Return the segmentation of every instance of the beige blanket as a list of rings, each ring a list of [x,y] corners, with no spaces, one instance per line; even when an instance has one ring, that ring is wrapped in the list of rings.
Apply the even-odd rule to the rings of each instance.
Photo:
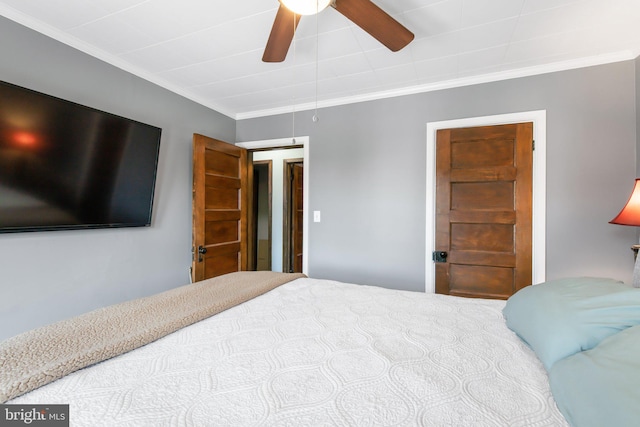
[[[0,343],[0,404],[75,371],[145,345],[179,329],[192,324],[265,293],[283,284],[304,276],[299,274],[264,272],[239,272],[225,275],[170,290],[159,294],[106,307],[66,320],[21,334]]]

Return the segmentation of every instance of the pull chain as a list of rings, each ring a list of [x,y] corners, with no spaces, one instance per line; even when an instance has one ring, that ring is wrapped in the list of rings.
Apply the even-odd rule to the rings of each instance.
[[[295,79],[296,75],[295,71],[295,67],[297,63],[296,54],[297,51],[296,46],[296,37],[295,33],[296,25],[296,16],[294,12],[293,17],[294,22],[293,25],[293,32],[294,30],[293,39],[293,58],[292,77],[291,81],[293,82],[292,95],[292,145],[296,145],[295,132]]]
[[[316,9],[316,14],[315,18],[316,24],[316,38],[315,57],[316,55],[315,62],[316,62],[315,67],[315,109],[314,114],[312,118],[313,122],[319,122],[318,111],[318,85],[319,71],[318,73],[319,67],[319,26],[318,11],[319,13],[318,6],[318,0],[316,3],[317,8]]]

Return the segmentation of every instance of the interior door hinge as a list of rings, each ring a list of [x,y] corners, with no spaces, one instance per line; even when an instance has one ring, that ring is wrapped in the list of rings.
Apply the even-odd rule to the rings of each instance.
[[[532,140],[532,150],[535,150],[535,140]]]

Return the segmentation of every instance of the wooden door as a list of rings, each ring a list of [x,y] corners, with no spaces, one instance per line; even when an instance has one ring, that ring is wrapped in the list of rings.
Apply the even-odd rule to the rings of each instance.
[[[532,123],[438,130],[436,143],[436,252],[447,253],[446,259],[436,263],[436,292],[451,295],[505,299],[520,289],[532,283],[532,178],[533,156]]]
[[[252,236],[253,240],[253,251],[250,251],[250,263],[253,257],[253,263],[249,265],[249,270],[262,271],[271,271],[272,221],[272,194],[273,190],[272,175],[273,160],[252,161],[253,168],[253,185],[252,189],[253,207],[251,211],[251,223],[253,230]]]
[[[193,254],[192,272],[194,282],[228,273],[247,269],[248,263],[247,251],[248,231],[247,217],[248,213],[248,182],[247,151],[234,145],[194,133],[193,140]]]
[[[303,163],[300,159],[292,160],[287,159],[285,162],[285,205],[284,210],[285,214],[284,233],[284,249],[283,253],[284,259],[283,271],[292,272],[302,272],[303,246],[303,221],[304,217],[303,204]]]
[[[292,199],[292,241],[291,245],[292,249],[292,256],[293,272],[302,273],[303,243],[303,163],[299,162],[293,164]]]

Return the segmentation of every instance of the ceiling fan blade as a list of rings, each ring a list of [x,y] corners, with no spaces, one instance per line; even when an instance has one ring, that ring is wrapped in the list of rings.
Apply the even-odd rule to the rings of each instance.
[[[403,48],[411,42],[414,38],[414,34],[376,5],[369,0],[336,0],[332,5],[335,9],[353,22],[394,52]]]
[[[280,62],[284,61],[295,33],[295,31],[300,20],[300,16],[292,12],[283,5],[280,4],[262,59],[265,62]]]

